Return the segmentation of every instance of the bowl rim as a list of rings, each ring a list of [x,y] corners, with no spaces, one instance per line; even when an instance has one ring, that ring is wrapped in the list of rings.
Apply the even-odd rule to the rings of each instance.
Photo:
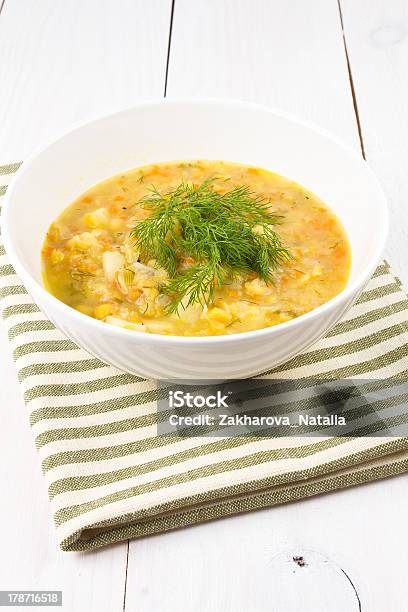
[[[81,324],[89,325],[94,332],[102,331],[113,336],[124,337],[137,343],[142,339],[156,344],[176,344],[190,346],[239,342],[246,340],[265,337],[275,333],[280,333],[312,321],[318,317],[333,310],[340,304],[349,300],[362,289],[371,277],[381,259],[387,239],[389,224],[389,213],[386,196],[380,182],[368,163],[356,150],[333,135],[328,131],[307,120],[298,117],[284,110],[270,106],[237,99],[206,97],[173,97],[147,100],[114,112],[97,116],[92,119],[74,123],[57,137],[51,139],[31,153],[21,165],[8,186],[4,199],[2,215],[2,238],[7,255],[24,284],[34,289],[34,293],[38,293],[45,303],[65,317],[71,318]],[[17,183],[36,159],[46,150],[72,133],[100,121],[136,111],[141,111],[166,106],[176,106],[182,104],[196,106],[205,105],[214,107],[239,108],[247,110],[267,112],[315,132],[342,150],[365,167],[381,198],[380,210],[381,218],[381,231],[374,254],[352,283],[347,283],[343,290],[326,302],[308,312],[288,321],[272,326],[250,331],[227,335],[201,336],[181,336],[142,332],[113,326],[77,311],[49,293],[41,283],[36,280],[20,259],[13,245],[9,230],[11,203]]]

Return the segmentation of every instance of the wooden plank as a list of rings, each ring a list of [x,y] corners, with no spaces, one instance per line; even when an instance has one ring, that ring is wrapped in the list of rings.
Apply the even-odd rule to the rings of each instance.
[[[382,481],[270,509],[251,513],[141,540],[131,541],[127,585],[126,612],[155,612],[165,607],[166,611],[233,612],[299,612],[356,612],[360,610],[372,612],[405,611],[408,591],[404,575],[406,570],[404,525],[407,509],[405,476]],[[302,568],[292,560],[300,555],[307,565]]]
[[[166,603],[166,610],[191,610],[237,612],[248,610],[323,610],[327,611],[368,609],[373,612],[405,609],[407,593],[404,577],[404,551],[407,540],[402,528],[406,509],[406,477],[394,479],[263,511],[198,526],[193,528],[130,543],[126,603],[126,612],[158,610]],[[360,149],[337,3],[331,0],[278,2],[274,0],[176,0],[174,16],[167,91],[169,96],[198,95],[241,98],[281,107],[313,121]],[[293,563],[293,556],[303,556],[308,566],[300,567]],[[362,4],[349,0],[350,5]]]
[[[388,196],[392,216],[391,221],[391,230],[386,254],[395,270],[404,282],[408,284],[407,252],[408,234],[408,177],[406,160],[408,156],[408,4],[405,0],[341,0],[346,43],[350,59],[355,90],[367,159],[382,183]]]
[[[176,0],[174,15],[167,88],[168,96],[198,95],[239,98],[282,107],[321,125],[355,146],[359,145],[337,3],[325,0],[309,2],[293,1],[289,3],[239,0]],[[165,599],[167,610],[223,610],[227,611],[264,610],[267,601],[277,610],[297,610],[301,600],[305,610],[316,609],[316,601],[325,611],[358,610],[358,599],[347,577],[327,556],[308,552],[307,568],[294,564],[292,558],[306,550],[304,537],[296,541],[291,537],[293,518],[297,529],[301,526],[299,503],[289,508],[280,508],[250,516],[243,516],[148,540],[130,542],[126,604],[126,611],[158,610]],[[312,521],[314,533],[318,528],[317,519],[306,510],[309,529]],[[277,542],[284,533],[285,545]],[[152,577],[156,579],[152,588]]]
[[[123,0],[119,3],[111,0],[39,0],[6,0],[0,19],[0,140],[1,157],[4,162],[22,159],[35,149],[67,129],[75,122],[82,121],[126,107],[146,98],[161,97],[164,91],[171,0]]]
[[[72,123],[134,104],[144,98],[162,96],[164,89],[170,17],[171,0],[123,0],[119,3],[108,0],[7,0],[0,17],[0,147],[2,162],[22,159],[34,149],[70,127]],[[64,609],[105,612],[122,612],[123,606],[127,553],[127,542],[89,554],[61,553],[56,542],[46,492],[17,381],[15,370],[10,358],[8,343],[2,331],[0,338],[0,401],[1,417],[0,442],[2,453],[0,468],[0,489],[2,493],[2,536],[0,570],[0,589],[63,589]]]
[[[175,6],[167,92],[169,96],[196,95],[244,99],[282,108],[324,127],[351,145],[359,146],[340,25],[337,0],[292,0],[285,2],[264,0],[176,0]]]

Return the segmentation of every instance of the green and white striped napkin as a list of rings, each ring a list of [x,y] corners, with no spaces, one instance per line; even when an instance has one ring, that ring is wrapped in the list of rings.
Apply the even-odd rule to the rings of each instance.
[[[408,469],[408,439],[379,437],[353,438],[158,438],[156,430],[156,385],[108,366],[81,349],[53,326],[33,302],[8,262],[4,249],[0,244],[0,303],[36,443],[47,484],[60,547],[69,551],[91,549],[119,540],[151,534],[237,513],[282,503],[400,473]],[[306,352],[268,374],[271,378],[340,377],[384,378],[406,376],[408,369],[408,297],[385,263],[380,266],[363,294],[344,319],[324,338]],[[19,164],[0,166],[0,195],[4,195],[6,186]],[[386,408],[379,415],[385,423],[389,415]]]

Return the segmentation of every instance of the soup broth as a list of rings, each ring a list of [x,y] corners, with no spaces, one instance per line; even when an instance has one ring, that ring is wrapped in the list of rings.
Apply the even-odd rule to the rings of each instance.
[[[189,336],[205,336],[240,333],[276,325],[300,316],[331,299],[346,286],[350,265],[350,247],[342,225],[330,209],[313,194],[288,179],[263,169],[219,161],[186,161],[156,164],[131,170],[95,185],[66,208],[49,228],[42,251],[43,276],[46,288],[57,298],[80,312],[110,324],[147,333]],[[246,202],[258,202],[271,216],[271,223],[254,223],[250,231],[256,240],[252,245],[250,232],[240,243],[239,224],[235,214],[234,231],[238,238],[227,245],[220,237],[221,256],[214,237],[211,206],[216,206],[217,198],[228,204],[237,193],[245,194]],[[198,256],[192,240],[192,253],[183,247],[183,221],[190,212],[189,202],[197,202],[204,194],[207,198],[205,204],[211,242],[203,243],[202,232],[198,232],[197,244],[204,244],[203,257]],[[179,198],[177,221],[159,243],[157,230],[163,226],[140,224],[157,214],[160,199],[162,219],[166,219],[165,201],[172,205]],[[215,278],[199,276],[209,257],[220,258]],[[155,253],[140,247],[149,230],[150,244],[155,241]],[[265,266],[264,254],[270,252],[271,273],[261,274]],[[174,261],[174,266],[166,265],[166,248]],[[232,256],[242,262],[234,269]],[[259,263],[251,269],[251,257]],[[265,248],[270,228],[273,235]],[[248,222],[249,217],[244,212],[241,220]],[[161,262],[157,254],[163,248]]]

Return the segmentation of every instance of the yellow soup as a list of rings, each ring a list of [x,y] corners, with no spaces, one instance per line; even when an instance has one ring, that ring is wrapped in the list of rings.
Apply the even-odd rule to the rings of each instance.
[[[316,196],[290,180],[262,169],[219,161],[189,161],[156,164],[132,170],[95,185],[66,208],[49,229],[42,251],[44,281],[48,290],[61,301],[83,313],[113,325],[149,333],[190,336],[205,336],[240,333],[276,325],[302,315],[329,300],[343,289],[348,279],[350,264],[350,248],[344,229],[334,214]],[[223,207],[224,217],[218,215],[217,206]],[[169,215],[170,206],[175,216]]]

